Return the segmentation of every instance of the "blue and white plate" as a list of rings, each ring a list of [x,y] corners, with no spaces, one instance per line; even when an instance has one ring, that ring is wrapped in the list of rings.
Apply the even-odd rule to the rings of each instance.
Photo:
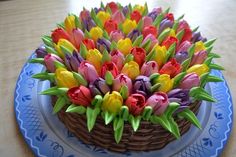
[[[49,81],[41,81],[31,78],[32,75],[45,70],[43,66],[39,64],[32,64],[26,63],[23,68],[16,84],[15,95],[15,107],[16,119],[22,134],[23,134],[25,140],[36,156],[53,157],[76,157],[80,156],[85,157],[90,157],[94,156],[99,157],[113,157],[117,156],[122,157],[128,156],[137,157],[166,157],[170,156],[177,157],[202,157],[219,156],[221,153],[229,137],[232,125],[233,112],[231,96],[226,81],[219,83],[208,83],[205,89],[214,96],[218,100],[217,103],[213,103],[205,102],[201,105],[198,117],[202,125],[202,131],[192,126],[188,132],[178,140],[173,141],[161,150],[145,152],[127,152],[122,154],[111,152],[102,148],[85,144],[76,138],[73,134],[69,132],[59,120],[56,115],[52,115],[52,106],[49,96],[39,95],[39,93],[49,87]],[[212,71],[212,75],[214,75],[224,79],[222,73],[218,71]],[[36,57],[34,53],[30,58]]]

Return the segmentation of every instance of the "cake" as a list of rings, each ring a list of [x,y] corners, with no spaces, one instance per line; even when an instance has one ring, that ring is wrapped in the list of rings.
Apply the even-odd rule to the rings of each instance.
[[[100,8],[94,8],[90,11],[84,8],[79,15],[69,14],[62,23],[58,24],[56,29],[52,31],[51,35],[45,35],[42,39],[44,44],[35,50],[36,56],[29,63],[37,63],[45,65],[46,71],[33,75],[33,78],[50,81],[52,87],[39,94],[50,95],[52,99],[53,114],[57,114],[60,120],[64,123],[65,127],[84,143],[98,146],[115,152],[136,151],[146,151],[162,149],[170,142],[178,139],[187,132],[192,124],[201,129],[201,125],[196,116],[202,101],[216,101],[204,88],[207,82],[219,82],[223,80],[210,74],[211,69],[224,70],[221,66],[211,62],[215,58],[221,57],[212,52],[213,44],[216,39],[208,40],[201,35],[197,28],[191,29],[184,16],[177,18],[168,9],[156,8],[149,12],[147,5],[131,5],[123,6],[119,3],[111,2],[105,5],[102,2]]]

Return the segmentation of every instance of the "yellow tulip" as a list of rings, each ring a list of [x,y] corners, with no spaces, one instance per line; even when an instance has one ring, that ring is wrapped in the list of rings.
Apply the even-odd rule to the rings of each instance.
[[[126,19],[122,25],[123,31],[126,35],[130,32],[137,27],[137,24],[135,20]]]
[[[206,48],[203,42],[201,41],[199,41],[195,43],[195,53],[206,49]]]
[[[138,62],[137,64],[135,61],[131,61],[127,63],[126,63],[122,69],[121,73],[125,74],[126,75],[131,79],[134,80],[140,73]]]
[[[104,25],[105,22],[110,19],[110,14],[104,11],[99,11],[96,16],[97,18],[101,20],[102,24]]]
[[[77,51],[77,50],[73,45],[72,43],[65,39],[59,39],[58,43],[55,45],[55,49],[57,50],[59,56],[64,59],[65,55],[61,49],[61,46],[65,47],[68,51],[69,49],[70,54],[71,53],[75,50]]]
[[[166,57],[166,54],[167,50],[165,46],[163,46],[155,45],[154,50],[155,55],[154,56],[153,60],[157,62],[159,68],[160,67],[162,66],[164,61]]]
[[[65,87],[70,88],[78,86],[78,84],[77,80],[73,77],[73,73],[69,71],[64,68],[57,68],[55,72],[55,79],[58,87]]]
[[[198,76],[200,76],[205,73],[208,72],[209,72],[209,67],[205,64],[197,64],[195,65],[194,65],[187,70],[187,73],[191,73],[195,72]]]
[[[68,15],[65,20],[64,22],[66,30],[68,31],[66,32],[71,32],[72,30],[76,28],[75,23],[75,16],[73,15]]]
[[[115,91],[114,91],[110,94],[109,92],[105,94],[105,95],[103,99],[102,108],[103,111],[107,111],[111,113],[117,114],[120,110],[120,109],[123,104],[123,99],[119,92]]]
[[[102,61],[102,54],[98,51],[100,50],[94,49],[90,49],[86,55],[86,60],[92,64],[95,68],[98,73],[99,75],[100,73],[102,64],[101,59]]]
[[[166,92],[170,91],[173,87],[173,83],[174,83],[173,79],[170,78],[170,75],[166,74],[164,74],[160,75],[157,79],[154,80],[155,85],[156,83],[160,83],[161,84],[159,88],[159,91],[163,92],[167,93]]]
[[[133,9],[134,10],[141,12],[140,13],[141,15],[144,11],[145,7],[141,5],[136,4]]]
[[[130,52],[132,48],[132,40],[131,42],[130,38],[126,38],[124,39],[120,39],[117,44],[117,49],[121,51],[124,55],[128,55]]]
[[[169,36],[176,37],[175,30],[174,29],[170,29],[170,31]]]
[[[93,27],[90,31],[90,34],[93,40],[96,41],[98,40],[96,39],[103,37],[103,31],[100,27],[96,26],[97,27]]]

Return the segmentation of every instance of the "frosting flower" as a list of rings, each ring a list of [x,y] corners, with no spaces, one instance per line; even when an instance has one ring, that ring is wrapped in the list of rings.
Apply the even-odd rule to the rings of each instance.
[[[98,73],[100,74],[101,66],[102,62],[101,64],[102,54],[96,49],[91,49],[87,52],[86,56],[86,60],[92,64],[93,64]]]
[[[130,14],[130,16],[131,20],[135,20],[137,24],[139,22],[142,17],[142,16],[139,11],[135,10]]]
[[[93,27],[97,26],[96,25],[92,18],[90,17],[86,18],[88,19],[83,20],[82,25],[83,23],[83,28],[87,30],[88,31],[90,31]]]
[[[57,44],[57,43],[59,40],[60,39],[64,39],[69,40],[70,38],[69,39],[69,34],[64,30],[62,28],[58,28],[56,29],[52,32],[51,37],[53,41],[53,42]]]
[[[90,34],[93,40],[96,41],[97,41],[97,39],[102,37],[103,35],[103,31],[100,27],[96,26],[97,27],[93,27],[90,31]]]
[[[195,72],[198,76],[200,76],[205,73],[208,72],[209,72],[210,69],[209,68],[206,64],[198,64],[194,65],[187,70],[187,73],[191,73]]]
[[[175,58],[178,63],[180,63],[180,64],[188,58],[188,52],[186,51],[181,51],[177,53],[176,52]]]
[[[173,86],[173,80],[169,77],[171,76],[167,74],[163,74],[161,75],[156,79],[154,81],[155,85],[156,83],[160,83],[160,85],[159,89],[161,92],[165,92],[165,93],[171,90]]]
[[[117,114],[120,110],[120,109],[123,104],[123,99],[121,95],[119,95],[121,94],[115,91],[114,91],[110,94],[111,93],[106,93],[106,94],[103,99],[102,108],[103,111],[107,111],[111,113]]]
[[[98,78],[93,82],[89,84],[89,87],[93,96],[100,95],[104,95],[108,92],[110,92],[110,87],[106,84],[105,80],[99,77],[100,78]]]
[[[200,41],[204,42],[208,40],[207,39],[203,37],[202,36],[200,32],[194,32],[193,31],[192,36],[191,42],[194,43]]]
[[[124,14],[120,11],[115,12],[112,16],[112,20],[116,21],[117,24],[123,23],[125,19],[125,18]]]
[[[97,49],[101,52],[102,52],[106,49],[109,53],[110,51],[111,42],[108,40],[104,38],[99,38],[97,41]]]
[[[151,74],[155,73],[158,73],[158,64],[154,61],[150,61],[145,63],[144,63],[141,68],[141,75],[147,76],[148,78]]]
[[[145,97],[143,95],[139,94],[133,94],[129,96],[125,102],[125,105],[129,108],[129,112],[133,115],[136,116],[140,115],[143,111],[143,110],[146,105],[145,101]]]
[[[78,86],[78,84],[76,80],[73,76],[73,73],[63,68],[57,68],[55,72],[55,79],[58,87],[65,87],[70,88]]]
[[[187,41],[185,41],[181,43],[177,48],[177,53],[180,52],[185,52],[186,51],[187,52],[191,45],[191,42]]]
[[[37,58],[44,58],[44,56],[46,56],[48,54],[46,50],[45,46],[41,45],[43,46],[39,46],[35,51],[35,52],[37,56]]]
[[[135,47],[131,49],[131,53],[134,57],[134,61],[138,63],[140,67],[142,66],[145,61],[146,56],[146,52],[143,48],[137,47]]]
[[[57,51],[59,56],[64,59],[65,55],[61,49],[61,45],[62,46],[68,50],[69,50],[70,53],[74,52],[72,51],[77,51],[75,47],[74,47],[72,43],[65,39],[59,39],[58,43],[57,44],[56,46],[55,44],[55,48]]]
[[[67,32],[69,33],[74,29],[76,28],[75,23],[75,16],[73,15],[68,15],[65,20],[64,22],[65,26]]]
[[[142,14],[145,8],[144,6],[136,4],[133,8],[134,11],[139,11],[140,13],[141,14]]]
[[[195,53],[203,50],[206,50],[206,47],[205,47],[203,42],[201,41],[199,41],[195,43]]]
[[[102,66],[101,71],[101,75],[104,79],[105,78],[106,72],[109,71],[110,71],[114,78],[115,77],[117,76],[119,72],[118,73],[118,69],[116,65],[117,64],[115,64],[112,62],[105,62]]]
[[[181,20],[183,21],[180,21],[178,26],[177,31],[178,32],[182,30],[184,30],[184,34],[182,38],[181,42],[186,41],[190,41],[192,37],[192,32],[188,24],[185,20]]]
[[[117,23],[113,20],[107,20],[104,25],[105,30],[108,32],[109,35],[112,31],[114,31],[118,29],[118,27]]]
[[[186,75],[182,80],[179,86],[179,88],[184,89],[192,89],[190,88],[195,87],[199,86],[200,82],[200,80],[199,76],[195,73],[190,73]]]
[[[160,7],[158,8],[154,8],[149,14],[148,12],[148,16],[152,18],[153,22],[156,18],[158,14],[159,15],[161,12],[162,14],[162,8]]]
[[[152,26],[147,26],[143,29],[142,33],[144,37],[144,39],[147,35],[151,34],[156,37],[158,33],[156,27]]]
[[[151,94],[151,86],[153,85],[151,85],[149,77],[143,76],[141,75],[139,76],[135,79],[133,89],[135,93],[137,93],[141,94],[145,96],[149,96],[147,95]]]
[[[129,37],[132,41],[136,41],[135,40],[139,35],[141,35],[141,32],[139,30],[135,29],[131,31],[127,36],[128,39]]]
[[[126,63],[122,69],[121,73],[122,72],[123,73],[133,80],[140,74],[139,66],[135,61],[131,61],[127,63]]]
[[[56,68],[54,62],[57,61],[61,62],[62,63],[63,62],[61,58],[54,54],[47,54],[44,58],[44,62],[46,67],[49,72],[55,72]]]
[[[163,66],[160,70],[159,73],[162,74],[169,74],[171,78],[172,77],[173,78],[175,76],[179,73],[181,72],[181,65],[177,62],[175,58],[173,58],[165,64]]]
[[[187,107],[191,102],[189,94],[189,90],[185,89],[175,89],[171,90],[168,94],[167,93],[169,101],[172,102],[176,102],[180,104],[182,108],[183,107]]]
[[[155,93],[147,99],[146,104],[147,105],[152,107],[153,109],[153,113],[156,115],[162,115],[165,111],[168,106],[169,102],[168,98],[166,94],[166,93],[161,92],[157,92]]]
[[[90,105],[92,100],[92,98],[90,90],[84,86],[80,85],[82,86],[70,88],[67,93],[68,96],[70,101],[74,104],[77,105],[81,105],[86,107]]]
[[[160,67],[164,64],[163,63],[164,59],[165,61],[166,55],[167,50],[165,46],[161,46],[157,45],[154,49],[155,49],[154,53],[155,53],[153,60],[157,62],[159,68]]]
[[[81,48],[80,47],[80,43],[81,44],[84,37],[84,32],[83,34],[82,30],[78,29],[73,29],[70,34],[70,40],[77,49]]]
[[[137,27],[137,25],[136,21],[128,19],[127,19],[123,22],[122,26],[124,34],[126,34],[126,35],[130,32]]]
[[[151,45],[150,49],[152,49],[158,42],[157,38],[152,34],[148,34],[144,39],[142,42],[143,45],[145,43],[149,40],[151,40]],[[149,51],[149,50],[148,49],[148,51]]]
[[[111,60],[117,67],[120,72],[124,64],[125,59],[123,54],[118,50],[113,50],[113,52],[112,50],[110,54],[111,56]]]
[[[159,30],[159,34],[163,32],[164,30],[168,28],[172,28],[173,24],[173,21],[166,19],[164,19],[160,24]]]
[[[113,85],[112,90],[117,91],[119,92],[122,87],[123,86],[127,86],[129,90],[129,94],[133,93],[132,92],[132,83],[131,79],[127,76],[123,74],[119,74],[113,81]]]
[[[119,9],[117,4],[114,2],[109,2],[111,3],[107,3],[106,8],[109,7],[111,10],[113,14]]]
[[[113,30],[110,34],[110,38],[112,42],[113,41],[118,42],[119,40],[124,38],[124,37],[123,33],[119,30],[115,30],[114,32]]]
[[[80,12],[80,16],[79,16],[82,21],[83,21],[89,18],[90,16],[90,12],[87,10],[85,9]]]
[[[176,37],[170,36],[168,37],[162,42],[162,46],[165,46],[167,50],[173,43],[176,43],[177,46],[178,40]]]
[[[147,16],[145,16],[142,18],[143,22],[143,27],[141,28],[144,28],[148,26],[152,25],[153,21],[151,17]]]
[[[97,18],[101,20],[101,21],[104,26],[105,21],[109,20],[110,18],[110,14],[104,11],[99,11],[96,16],[97,16]]]
[[[66,54],[65,59],[65,64],[68,69],[68,70],[77,72],[78,68],[80,64],[84,59],[82,58],[80,54],[74,51],[72,54]]]
[[[91,39],[85,39],[82,41],[84,45],[85,45],[88,50],[96,48],[95,47],[95,45],[93,40]]]
[[[194,54],[190,64],[190,66],[197,64],[202,64],[207,58],[207,51],[203,50],[198,52],[197,52]]]
[[[93,82],[94,81],[99,77],[97,72],[94,66],[89,63],[86,61],[82,61],[80,64],[79,69],[78,67],[78,72],[87,80],[90,82]]]
[[[130,51],[132,48],[132,41],[128,38],[124,38],[126,39],[120,39],[117,44],[117,49],[121,51],[125,56],[130,53]]]

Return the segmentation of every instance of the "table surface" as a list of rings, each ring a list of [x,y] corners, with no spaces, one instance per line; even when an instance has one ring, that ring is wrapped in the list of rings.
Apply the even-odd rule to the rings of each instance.
[[[25,143],[16,123],[14,109],[14,95],[15,83],[22,67],[32,52],[41,43],[41,36],[48,33],[55,28],[55,24],[64,20],[64,17],[70,12],[78,14],[82,9],[82,7],[89,8],[99,6],[100,1],[92,0],[83,0],[78,1],[74,0],[39,0],[35,1],[29,0],[0,0],[0,88],[0,94],[2,102],[0,104],[0,148],[1,156],[9,157],[24,156],[33,156],[32,152]],[[161,0],[148,0],[148,5],[151,9],[156,6],[161,6],[164,8],[171,7],[171,10],[177,17],[185,13],[185,19],[189,22],[192,27],[200,26],[200,30],[205,37],[218,39],[213,50],[223,57],[214,61],[226,68],[226,71],[223,71],[225,77],[230,87],[234,102],[236,103],[236,97],[234,97],[234,93],[236,93],[236,83],[234,82],[236,77],[235,63],[234,63],[236,56],[236,2],[235,0],[207,0],[209,1],[201,0],[167,0],[169,1]],[[233,157],[236,153],[236,130],[233,128],[230,139],[222,155],[224,157]],[[125,5],[128,1],[133,2],[130,0],[120,0],[121,4]],[[145,0],[139,0],[139,3],[144,4]]]

